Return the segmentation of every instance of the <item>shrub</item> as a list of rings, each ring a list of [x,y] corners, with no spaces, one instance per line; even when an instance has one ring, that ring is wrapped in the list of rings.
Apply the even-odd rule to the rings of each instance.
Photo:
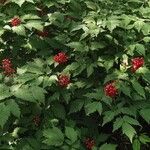
[[[149,149],[148,145],[150,141],[149,132],[150,114],[150,72],[149,68],[150,56],[149,48],[150,44],[150,2],[147,0],[86,0],[4,0],[0,2],[0,47],[1,57],[0,90],[0,143],[1,149],[32,150],[44,149],[53,150],[113,150],[117,149],[122,150],[131,149],[136,150],[145,149]]]

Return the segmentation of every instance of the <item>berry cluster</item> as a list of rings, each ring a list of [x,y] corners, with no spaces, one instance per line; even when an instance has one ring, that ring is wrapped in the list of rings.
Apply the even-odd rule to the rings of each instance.
[[[12,67],[12,61],[11,63],[10,59],[3,59],[2,62],[2,69],[4,70],[4,74],[8,76],[12,75],[15,71]]]
[[[92,149],[95,145],[95,141],[93,139],[87,138],[85,141],[85,145],[88,150],[92,150]]]
[[[43,31],[38,31],[37,34],[38,35],[41,37],[48,37],[49,33],[49,32],[45,30]]]
[[[57,55],[55,55],[53,59],[54,59],[54,61],[60,64],[62,64],[68,61],[68,56],[63,52],[58,53]]]
[[[62,87],[67,87],[68,85],[69,83],[70,85],[70,77],[66,75],[60,75],[58,78],[58,84]]]
[[[137,70],[144,65],[144,58],[142,57],[135,57],[137,58],[133,58],[131,61],[132,66],[131,69],[132,72],[136,72],[136,70]]]
[[[118,93],[118,89],[115,87],[115,83],[113,82],[109,83],[107,83],[104,88],[105,94],[107,96],[111,97],[111,98],[115,97]]]
[[[37,115],[33,117],[33,121],[35,125],[35,126],[39,126],[41,121],[40,117],[41,116]]]
[[[16,17],[15,17],[11,20],[10,24],[11,22],[11,26],[18,26],[22,23],[21,22],[20,18]]]

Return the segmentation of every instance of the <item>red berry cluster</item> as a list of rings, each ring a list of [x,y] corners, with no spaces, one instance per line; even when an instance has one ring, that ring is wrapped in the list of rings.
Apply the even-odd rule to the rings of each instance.
[[[49,32],[45,30],[43,31],[38,31],[37,34],[42,37],[48,37],[49,33]]]
[[[16,17],[15,17],[11,20],[10,24],[11,22],[11,26],[18,26],[22,23],[21,22],[20,18]]]
[[[58,53],[58,54],[54,56],[53,60],[58,63],[61,64],[62,64],[68,61],[68,56],[63,52],[62,52]]]
[[[132,72],[136,72],[136,70],[137,70],[144,65],[144,58],[142,57],[135,57],[137,58],[133,58],[131,61],[132,65],[131,70]]]
[[[118,93],[118,89],[115,87],[115,83],[113,82],[109,83],[107,83],[104,88],[105,94],[107,96],[111,97],[111,98],[115,97]]]
[[[37,115],[33,117],[33,121],[35,125],[35,126],[39,126],[41,121],[40,117],[41,116]]]
[[[58,84],[62,87],[67,87],[68,85],[69,83],[70,85],[70,77],[66,75],[60,75],[58,78]]]
[[[85,145],[88,150],[92,150],[92,149],[95,145],[95,141],[93,139],[87,138],[85,141]]]
[[[10,59],[3,59],[2,62],[2,69],[4,70],[4,74],[8,76],[12,75],[15,71],[12,67],[12,61],[11,63]]]

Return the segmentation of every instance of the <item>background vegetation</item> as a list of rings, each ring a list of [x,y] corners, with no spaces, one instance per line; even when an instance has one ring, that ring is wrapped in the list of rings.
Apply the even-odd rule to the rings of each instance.
[[[25,150],[93,150],[148,150],[150,139],[149,127],[150,119],[150,53],[149,49],[150,45],[150,0],[42,0],[2,0],[0,3],[0,51],[1,69],[0,78],[0,149]]]

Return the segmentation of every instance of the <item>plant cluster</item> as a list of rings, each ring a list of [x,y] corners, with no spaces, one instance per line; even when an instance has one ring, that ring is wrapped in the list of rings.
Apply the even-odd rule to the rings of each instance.
[[[0,87],[0,149],[25,150],[126,150],[149,150],[150,136],[149,130],[150,126],[150,55],[149,49],[150,45],[150,0],[47,0],[0,0]]]

